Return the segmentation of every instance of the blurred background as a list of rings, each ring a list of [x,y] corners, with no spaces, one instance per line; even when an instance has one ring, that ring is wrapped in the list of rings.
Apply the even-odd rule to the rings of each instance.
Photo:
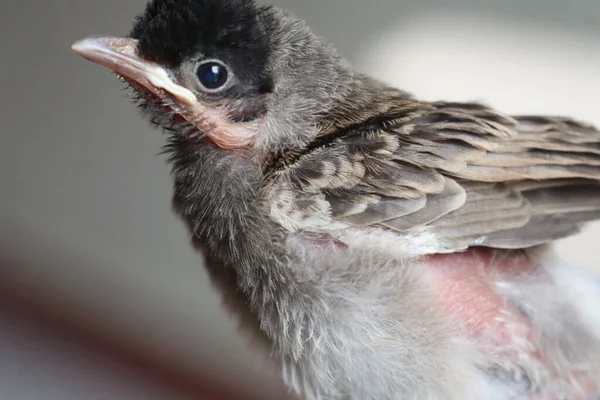
[[[135,14],[142,11],[145,0],[56,0],[51,2],[5,0],[0,18],[1,63],[0,204],[0,400],[143,399],[285,399],[285,390],[257,357],[248,351],[234,321],[223,311],[220,298],[209,283],[200,256],[191,249],[185,227],[171,214],[169,171],[159,153],[163,137],[140,118],[115,77],[102,68],[78,58],[70,49],[71,42],[91,34],[127,34]],[[479,100],[510,113],[565,114],[600,125],[600,3],[596,0],[561,1],[549,0],[273,0],[272,4],[290,9],[335,45],[359,69],[430,100]],[[596,224],[579,236],[557,244],[561,254],[573,264],[594,272],[600,228]]]

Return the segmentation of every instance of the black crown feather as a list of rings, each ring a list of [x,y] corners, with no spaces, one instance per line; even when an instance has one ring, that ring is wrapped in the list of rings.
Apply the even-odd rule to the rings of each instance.
[[[270,42],[268,29],[273,21],[269,21],[270,14],[267,7],[257,5],[254,0],[152,0],[147,6],[145,12],[137,18],[134,26],[130,33],[131,37],[139,40],[138,49],[141,56],[170,67],[178,66],[185,60],[198,54],[208,57],[218,57],[234,63],[243,63],[240,70],[256,69],[260,70],[266,65],[269,54]]]

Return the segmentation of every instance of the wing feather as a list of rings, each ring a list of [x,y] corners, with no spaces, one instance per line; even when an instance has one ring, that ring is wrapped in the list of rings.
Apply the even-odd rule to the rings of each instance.
[[[477,103],[416,103],[409,107],[403,97],[404,106],[395,108],[410,110],[410,118],[395,114],[381,119],[385,124],[364,123],[337,136],[328,145],[319,147],[298,157],[272,174],[273,193],[286,193],[284,206],[281,196],[272,196],[272,210],[294,210],[298,219],[298,210],[315,215],[301,217],[307,221],[320,221],[317,225],[303,224],[300,229],[316,230],[341,229],[345,226],[376,226],[403,234],[409,232],[432,232],[445,244],[447,252],[478,245],[503,248],[522,248],[544,243],[577,233],[582,223],[600,218],[600,131],[589,125],[563,117],[521,116],[510,117]]]

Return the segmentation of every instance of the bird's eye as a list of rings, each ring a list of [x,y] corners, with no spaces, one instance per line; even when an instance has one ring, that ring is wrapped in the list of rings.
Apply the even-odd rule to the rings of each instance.
[[[228,72],[226,67],[222,64],[218,62],[214,61],[209,61],[200,64],[197,70],[197,74],[199,81],[202,86],[210,91],[214,91],[219,89],[223,87],[227,83],[228,77]]]

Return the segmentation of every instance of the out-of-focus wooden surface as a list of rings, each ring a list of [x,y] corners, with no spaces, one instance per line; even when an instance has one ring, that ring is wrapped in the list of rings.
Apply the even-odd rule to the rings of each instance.
[[[208,381],[205,377],[184,371],[177,365],[161,362],[130,343],[95,333],[93,329],[85,328],[54,312],[48,314],[48,308],[31,299],[26,299],[2,286],[3,292],[0,298],[0,398],[10,400],[74,400],[143,399],[147,400],[180,399],[225,400],[235,398],[261,398],[249,396],[242,390],[225,386],[220,382]]]

